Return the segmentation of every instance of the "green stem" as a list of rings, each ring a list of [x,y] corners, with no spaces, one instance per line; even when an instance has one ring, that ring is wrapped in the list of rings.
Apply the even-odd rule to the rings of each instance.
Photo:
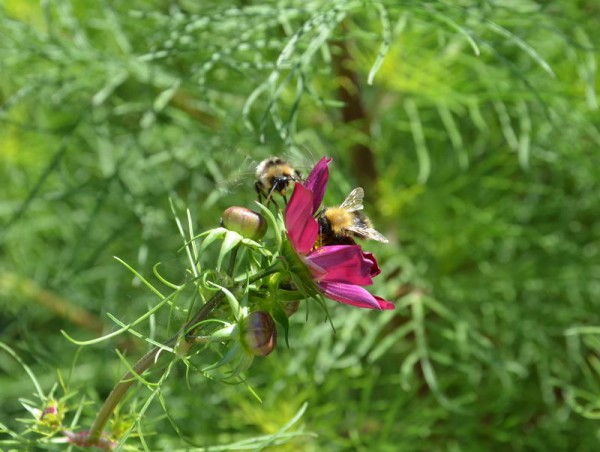
[[[203,305],[195,316],[190,320],[186,323],[182,330],[184,335],[194,334],[198,327],[198,323],[206,319],[211,312],[217,307],[224,298],[224,294],[221,290],[211,298],[207,303]]]
[[[126,372],[120,381],[113,389],[105,401],[97,415],[89,431],[88,438],[89,444],[96,444],[99,440],[105,426],[117,405],[119,403],[130,387],[136,380],[135,375],[140,375],[154,363],[157,355],[161,349],[160,347],[155,347],[138,360],[132,368],[132,372]],[[175,336],[165,343],[166,346],[173,346],[176,342],[178,336]]]
[[[142,374],[157,362],[157,358],[163,347],[156,346],[134,364],[131,371],[126,372],[108,396],[97,415],[89,431],[88,438],[89,444],[97,444],[109,419],[116,407],[136,380],[136,376]],[[200,322],[206,319],[211,313],[224,299],[224,293],[220,291],[201,307],[197,313],[184,325],[180,332],[169,339],[164,343],[164,347],[172,347],[176,345],[181,337],[188,337],[193,338],[196,334]],[[269,268],[261,271],[249,278],[250,284],[280,270],[280,266],[276,264]],[[178,354],[189,351],[194,345],[194,340],[190,339],[182,343],[182,349],[178,350]],[[233,269],[237,253],[237,249],[232,252],[229,268],[230,273]]]
[[[157,362],[157,357],[159,353],[164,348],[157,346],[148,352],[133,365],[132,370],[125,373],[104,402],[93,423],[89,431],[88,438],[89,444],[94,444],[98,442],[107,423],[111,415],[130,387],[136,380],[136,376],[142,374]],[[200,309],[193,318],[186,323],[180,332],[169,339],[164,344],[165,347],[171,347],[175,346],[180,338],[201,321],[206,319],[224,298],[224,292],[218,292],[205,304]],[[188,349],[192,347],[193,343],[186,343],[185,347]]]
[[[262,270],[257,273],[248,279],[248,282],[251,284],[270,275],[278,272],[281,271],[281,265],[278,264],[280,263],[276,263],[276,264],[264,270]],[[239,282],[243,280],[241,280],[236,280],[236,282]]]

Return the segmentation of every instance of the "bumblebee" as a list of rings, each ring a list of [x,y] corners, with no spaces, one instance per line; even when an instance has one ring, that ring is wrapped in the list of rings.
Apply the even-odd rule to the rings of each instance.
[[[369,239],[385,243],[390,242],[382,234],[375,230],[369,218],[362,212],[363,206],[364,192],[362,188],[358,187],[351,192],[340,206],[336,207],[322,208],[317,215],[317,220],[319,227],[319,246],[332,245],[342,245],[355,244],[354,238]]]
[[[267,203],[271,200],[271,196],[275,192],[279,193],[287,203],[287,199],[285,198],[286,192],[291,183],[301,180],[301,174],[282,158],[276,157],[270,157],[258,164],[256,168],[256,176],[255,189],[261,202],[263,196]]]

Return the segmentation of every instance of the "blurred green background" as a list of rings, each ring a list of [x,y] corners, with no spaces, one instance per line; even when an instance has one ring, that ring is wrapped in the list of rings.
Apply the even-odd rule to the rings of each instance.
[[[185,259],[169,203],[170,197],[180,213],[189,207],[197,233],[217,226],[221,211],[231,205],[252,205],[254,164],[270,155],[286,155],[304,170],[324,154],[334,158],[326,204],[338,204],[353,187],[361,184],[367,193],[366,211],[392,245],[369,243],[383,269],[373,291],[397,303],[395,312],[372,312],[329,303],[335,333],[318,309],[292,317],[289,349],[282,341],[274,354],[253,364],[246,381],[263,400],[259,404],[245,385],[227,385],[176,369],[162,391],[164,406],[156,399],[141,422],[150,451],[222,444],[277,432],[308,402],[308,409],[291,430],[307,433],[273,450],[598,450],[600,439],[600,122],[598,91],[600,3],[596,0],[566,2],[520,1],[202,1],[0,0],[0,339],[30,367],[47,392],[60,377],[66,382],[56,395],[70,394],[68,421],[83,407],[76,424],[84,429],[124,369],[115,347],[133,361],[147,348],[141,340],[123,337],[79,350],[59,333],[61,328],[76,338],[90,339],[117,328],[106,313],[129,322],[156,304],[157,298],[112,257],[117,255],[150,279],[155,262],[174,280],[185,280]],[[16,433],[26,428],[14,418],[28,418],[18,398],[33,399],[34,388],[22,365],[0,350],[0,423]],[[149,394],[143,390],[131,395],[121,414],[138,412]],[[162,329],[169,318],[158,315],[139,329],[146,334]],[[143,446],[131,437],[131,448]]]

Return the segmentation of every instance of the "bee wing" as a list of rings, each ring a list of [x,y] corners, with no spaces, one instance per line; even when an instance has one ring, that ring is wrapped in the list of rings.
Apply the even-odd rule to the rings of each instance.
[[[215,187],[221,192],[226,193],[237,192],[242,190],[246,187],[252,187],[254,180],[255,180],[253,171],[237,171],[234,173],[232,173],[226,176],[226,178],[219,180],[215,183]],[[212,177],[216,179],[215,175]]]
[[[251,188],[255,179],[255,168],[257,164],[255,160],[250,159],[247,155],[243,157],[239,154],[237,150],[231,150],[232,155],[236,157],[223,161],[207,160],[205,163],[208,173],[215,182],[216,187],[221,193],[239,192],[245,187]]]
[[[356,226],[350,226],[344,229],[354,233],[361,237],[372,240],[378,241],[384,243],[389,243],[389,240],[384,236],[373,228]]]
[[[361,210],[363,209],[364,190],[360,187],[357,187],[348,195],[344,201],[340,206],[340,207],[345,209],[351,212]]]

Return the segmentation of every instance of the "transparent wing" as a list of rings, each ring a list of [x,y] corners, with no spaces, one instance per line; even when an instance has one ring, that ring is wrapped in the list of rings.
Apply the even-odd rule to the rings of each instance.
[[[385,243],[389,243],[389,240],[379,232],[372,228],[356,226],[349,226],[345,230],[352,232],[360,237]]]
[[[345,209],[351,212],[361,210],[364,208],[363,203],[364,196],[364,192],[361,187],[357,187],[349,194],[345,200],[340,206],[340,207]]]
[[[311,152],[309,148],[302,144],[298,146],[294,145],[283,153],[283,158],[291,164],[300,174],[300,179],[304,180],[315,165],[319,159]]]
[[[226,193],[237,192],[243,190],[249,190],[254,191],[255,173],[250,167],[248,170],[239,169],[231,172],[226,175],[216,174],[213,172],[210,173],[212,177],[216,182],[215,183],[216,188],[221,192]]]

